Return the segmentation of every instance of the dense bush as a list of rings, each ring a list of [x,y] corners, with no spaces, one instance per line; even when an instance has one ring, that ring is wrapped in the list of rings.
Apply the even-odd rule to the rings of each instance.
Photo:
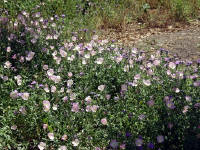
[[[126,49],[118,46],[113,43],[106,40],[98,40],[98,36],[94,35],[91,41],[87,42],[81,42],[82,40],[78,33],[74,33],[70,39],[65,39],[63,20],[65,20],[65,16],[54,16],[49,18],[45,17],[39,12],[29,13],[25,11],[21,11],[16,20],[12,21],[5,16],[1,16],[0,21],[0,37],[2,40],[0,46],[0,149],[57,149],[61,150],[70,149],[86,150],[91,149],[125,149],[129,150],[138,149],[191,149],[198,149],[199,145],[200,127],[199,117],[200,113],[199,109],[200,105],[200,74],[199,62],[195,63],[182,61],[168,57],[167,51],[160,49],[156,53],[149,56],[146,53],[135,48]]]

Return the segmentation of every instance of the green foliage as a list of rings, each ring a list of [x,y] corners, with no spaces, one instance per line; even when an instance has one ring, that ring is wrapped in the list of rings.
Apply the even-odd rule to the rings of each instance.
[[[149,58],[141,51],[135,48],[126,49],[106,40],[98,40],[98,36],[92,35],[91,41],[86,35],[87,30],[80,30],[69,34],[68,38],[66,38],[67,30],[66,23],[72,21],[78,23],[77,17],[69,13],[62,17],[63,11],[70,9],[77,12],[75,1],[47,1],[36,9],[31,10],[40,2],[35,0],[24,13],[21,9],[16,11],[22,4],[29,3],[29,1],[17,1],[18,8],[13,3],[9,2],[2,7],[7,10],[12,7],[14,11],[7,11],[3,10],[3,14],[0,19],[0,38],[2,39],[0,45],[0,149],[44,149],[57,149],[61,150],[61,146],[65,146],[69,149],[114,149],[125,146],[125,149],[136,149],[142,145],[144,149],[151,149],[147,147],[150,141],[156,149],[183,149],[184,147],[188,150],[198,148],[200,127],[199,125],[200,83],[200,68],[199,63],[194,63],[193,66],[183,62],[177,62],[174,57],[170,59],[163,49],[159,50]],[[118,9],[122,1],[105,1],[101,3],[103,7],[109,2]],[[80,16],[86,10],[78,9]],[[80,2],[80,8],[85,6]],[[65,2],[68,2],[69,6],[65,6]],[[194,147],[190,147],[190,143],[193,143]],[[115,16],[115,11],[111,16]],[[83,15],[87,18],[87,13]],[[94,15],[96,12],[90,13]]]

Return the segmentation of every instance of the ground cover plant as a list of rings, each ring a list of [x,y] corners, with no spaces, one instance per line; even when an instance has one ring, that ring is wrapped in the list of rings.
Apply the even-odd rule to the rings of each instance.
[[[70,38],[65,38],[65,22],[66,16],[61,14],[48,17],[44,14],[35,10],[31,13],[24,11],[20,11],[14,21],[9,13],[4,10],[0,20],[0,135],[0,148],[13,150],[52,149],[64,150],[69,149],[85,150],[92,149],[98,150],[109,149],[124,149],[128,150],[147,149],[164,149],[168,150],[173,149],[199,149],[200,129],[199,109],[200,105],[200,62],[180,61],[174,57],[170,58],[167,51],[162,48],[153,54],[147,54],[143,51],[136,48],[126,48],[120,47],[107,40],[98,40],[98,35],[93,35],[91,40],[87,42],[83,41],[81,33],[73,32]]]

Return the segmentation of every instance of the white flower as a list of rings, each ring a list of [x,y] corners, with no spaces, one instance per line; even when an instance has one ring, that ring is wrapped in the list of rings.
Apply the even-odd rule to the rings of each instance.
[[[146,86],[150,86],[151,85],[151,81],[149,80],[143,80],[143,82]]]
[[[45,92],[49,93],[50,91],[48,87],[48,84],[47,86],[46,84],[44,88]]]
[[[46,149],[46,143],[42,142],[40,142],[38,146],[39,149],[42,150]]]
[[[79,145],[79,140],[78,139],[74,139],[76,140],[72,141],[73,146],[75,146],[75,147]]]
[[[11,46],[7,47],[7,52],[11,52],[11,47],[9,47]]]
[[[105,85],[100,85],[99,87],[98,85],[98,90],[103,91],[105,87]]]
[[[179,88],[175,88],[175,92],[178,93],[180,92],[180,89]]]
[[[18,126],[15,125],[11,126],[12,131],[13,130],[16,130],[18,128],[16,127]]]
[[[54,104],[53,105],[52,109],[55,110],[57,110],[58,106],[59,105]]]
[[[12,64],[8,61],[7,60],[4,64],[4,68],[8,68],[7,69],[11,68]]]
[[[43,129],[46,130],[48,126],[48,124],[43,124]]]
[[[43,108],[45,112],[49,111],[50,109],[50,102],[48,100],[44,100],[43,103]]]
[[[90,53],[86,54],[83,56],[87,59],[91,58],[90,57],[90,54],[88,54]]]
[[[72,36],[72,41],[74,41],[75,42],[77,38],[74,36]]]
[[[63,93],[64,91],[64,87],[61,87],[60,91],[58,92]]]
[[[82,64],[85,65],[87,64],[87,62],[85,58],[82,59]]]
[[[55,83],[59,83],[61,81],[61,77],[60,76],[56,76],[54,81]]]
[[[153,66],[152,63],[147,63],[147,65],[145,65],[149,68],[151,68]]]
[[[67,147],[65,146],[61,146],[57,149],[60,150],[67,150]]]
[[[67,81],[67,86],[70,87],[73,85],[73,79],[72,81],[71,79]]]
[[[70,100],[75,100],[76,98],[76,93],[70,93]]]
[[[102,64],[104,60],[104,58],[97,58],[96,63],[98,64]]]
[[[25,92],[26,93],[22,93],[21,98],[24,100],[28,100],[28,99],[30,95],[29,93]]]
[[[54,140],[54,134],[52,133],[48,133],[48,137],[50,140]]]

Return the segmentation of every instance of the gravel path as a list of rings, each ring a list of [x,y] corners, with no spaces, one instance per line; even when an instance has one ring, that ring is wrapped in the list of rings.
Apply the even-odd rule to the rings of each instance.
[[[111,30],[103,31],[102,38],[106,38],[111,40],[115,40],[118,44],[130,47],[134,47],[147,51],[155,51],[156,49],[163,48],[167,50],[168,50],[170,55],[178,55],[176,56],[183,60],[188,60],[195,61],[199,59],[200,59],[200,21],[194,21],[196,22],[191,22],[191,24],[190,25],[186,25],[180,24],[178,27],[174,26],[170,26],[167,28],[141,28],[141,26],[140,25],[132,24],[125,27],[121,31]]]
[[[144,39],[140,42],[136,42],[135,46],[140,48],[141,49],[148,48],[155,49],[159,48],[163,48],[169,51],[171,55],[175,55],[181,59],[183,60],[187,60],[194,61],[200,59],[200,27],[198,28],[193,28],[185,30],[175,32],[152,35]]]

